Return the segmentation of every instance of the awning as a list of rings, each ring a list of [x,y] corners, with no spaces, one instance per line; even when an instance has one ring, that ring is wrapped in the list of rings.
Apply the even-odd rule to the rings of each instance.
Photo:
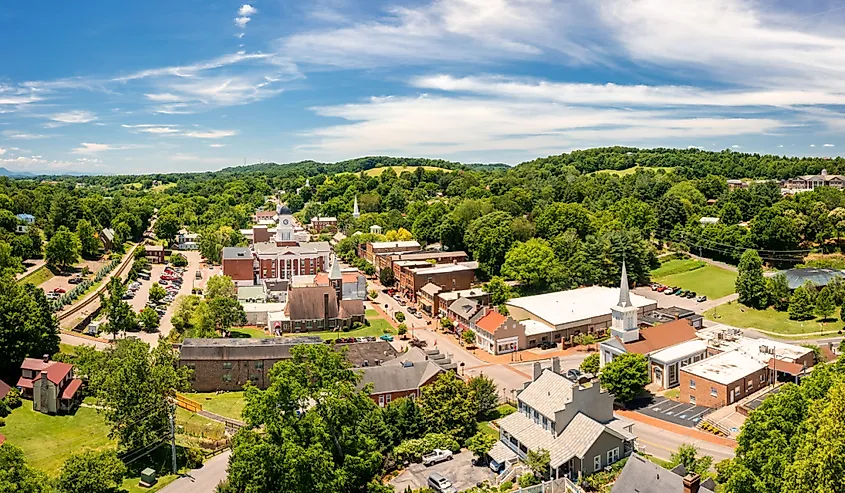
[[[20,377],[19,381],[18,381],[16,386],[20,388],[32,389],[33,387],[33,380]]]
[[[503,464],[509,461],[514,461],[518,459],[517,454],[501,441],[497,441],[488,453],[491,459],[500,464]]]
[[[72,399],[80,387],[83,382],[79,379],[73,379],[63,391],[61,397],[63,399]]]
[[[768,368],[776,371],[786,373],[793,376],[798,376],[804,373],[805,369],[802,365],[795,363],[772,359],[769,360]]]

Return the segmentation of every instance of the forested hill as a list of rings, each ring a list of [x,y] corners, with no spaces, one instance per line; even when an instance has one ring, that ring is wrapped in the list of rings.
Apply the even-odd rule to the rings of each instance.
[[[697,149],[676,149],[666,148],[644,149],[625,147],[608,147],[582,150],[538,159],[520,164],[515,168],[525,170],[532,169],[559,174],[568,167],[572,167],[582,173],[586,173],[604,170],[623,170],[635,167],[675,168],[683,175],[692,178],[716,175],[732,178],[784,179],[805,174],[817,174],[823,169],[827,169],[829,173],[845,174],[845,158],[792,157],[741,153],[728,150],[719,152],[705,151]]]
[[[465,164],[437,159],[378,156],[369,156],[332,163],[324,163],[311,160],[285,164],[265,163],[226,168],[220,171],[221,174],[257,173],[263,173],[273,176],[291,176],[296,174],[309,175],[325,174],[329,175],[344,172],[358,172],[380,167],[394,166],[409,167],[426,166],[454,170],[461,169],[492,170],[509,168],[504,164]]]

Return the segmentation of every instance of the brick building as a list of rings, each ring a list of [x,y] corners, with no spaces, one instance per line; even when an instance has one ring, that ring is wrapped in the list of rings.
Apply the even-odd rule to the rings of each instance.
[[[509,316],[504,316],[497,311],[488,307],[484,307],[473,317],[472,327],[476,337],[476,345],[491,354],[505,354],[528,348],[527,339],[524,326]]]
[[[222,266],[224,275],[229,276],[237,286],[252,286],[255,282],[255,261],[249,248],[243,247],[224,247],[222,251]]]
[[[392,267],[394,271],[394,275],[397,280],[401,277],[403,268],[431,266],[433,264],[445,264],[459,262],[464,262],[468,260],[468,255],[462,251],[455,251],[445,252],[432,250],[407,253],[383,254],[377,256],[378,270]]]
[[[427,267],[418,267],[410,269],[407,275],[403,274],[398,281],[398,290],[410,299],[415,299],[419,290],[425,285],[430,283],[439,286],[445,291],[451,291],[469,289],[475,278],[475,269],[473,265],[459,264],[441,264]]]
[[[437,292],[430,297],[426,294],[420,294],[419,299],[420,305],[423,310],[430,308],[425,304],[431,303],[431,314],[440,318],[448,316],[448,308],[454,301],[462,297],[470,299],[475,301],[481,305],[489,305],[489,294],[480,288],[473,288],[453,291],[445,289],[434,284],[427,284],[417,293],[427,293],[435,291],[434,287],[438,288]]]
[[[359,245],[359,256],[371,263],[376,269],[378,275],[379,271],[378,263],[376,257],[378,255],[402,252],[418,252],[420,248],[419,242],[411,240],[409,241],[375,242],[369,242],[365,244]]]
[[[163,246],[159,245],[147,245],[144,247],[146,252],[146,257],[150,263],[158,263],[160,264],[165,262],[165,250]]]
[[[260,339],[236,338],[185,339],[180,349],[179,366],[187,367],[193,370],[191,385],[195,391],[202,392],[242,390],[244,384],[251,380],[258,388],[266,389],[270,383],[267,371],[276,363],[291,358],[290,350],[293,346],[305,344],[324,344],[323,340],[317,336],[297,336]],[[346,348],[345,357],[355,366],[360,366],[381,360],[394,359],[397,353],[391,345],[383,340],[375,342],[335,345],[337,349]]]
[[[317,233],[321,233],[329,230],[334,232],[337,228],[337,222],[338,222],[336,217],[312,217],[310,221],[310,227]]]

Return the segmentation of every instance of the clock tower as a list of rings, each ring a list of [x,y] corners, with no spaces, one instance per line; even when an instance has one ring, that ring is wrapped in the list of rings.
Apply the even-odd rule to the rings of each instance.
[[[276,242],[279,244],[288,244],[295,243],[294,234],[293,218],[292,215],[282,214],[284,215],[279,215],[279,221],[276,230]]]

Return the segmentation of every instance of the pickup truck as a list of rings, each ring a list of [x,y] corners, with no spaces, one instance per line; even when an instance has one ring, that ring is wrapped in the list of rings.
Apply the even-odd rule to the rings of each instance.
[[[430,466],[453,458],[453,453],[449,450],[436,449],[428,454],[422,456],[422,463],[426,466]]]

